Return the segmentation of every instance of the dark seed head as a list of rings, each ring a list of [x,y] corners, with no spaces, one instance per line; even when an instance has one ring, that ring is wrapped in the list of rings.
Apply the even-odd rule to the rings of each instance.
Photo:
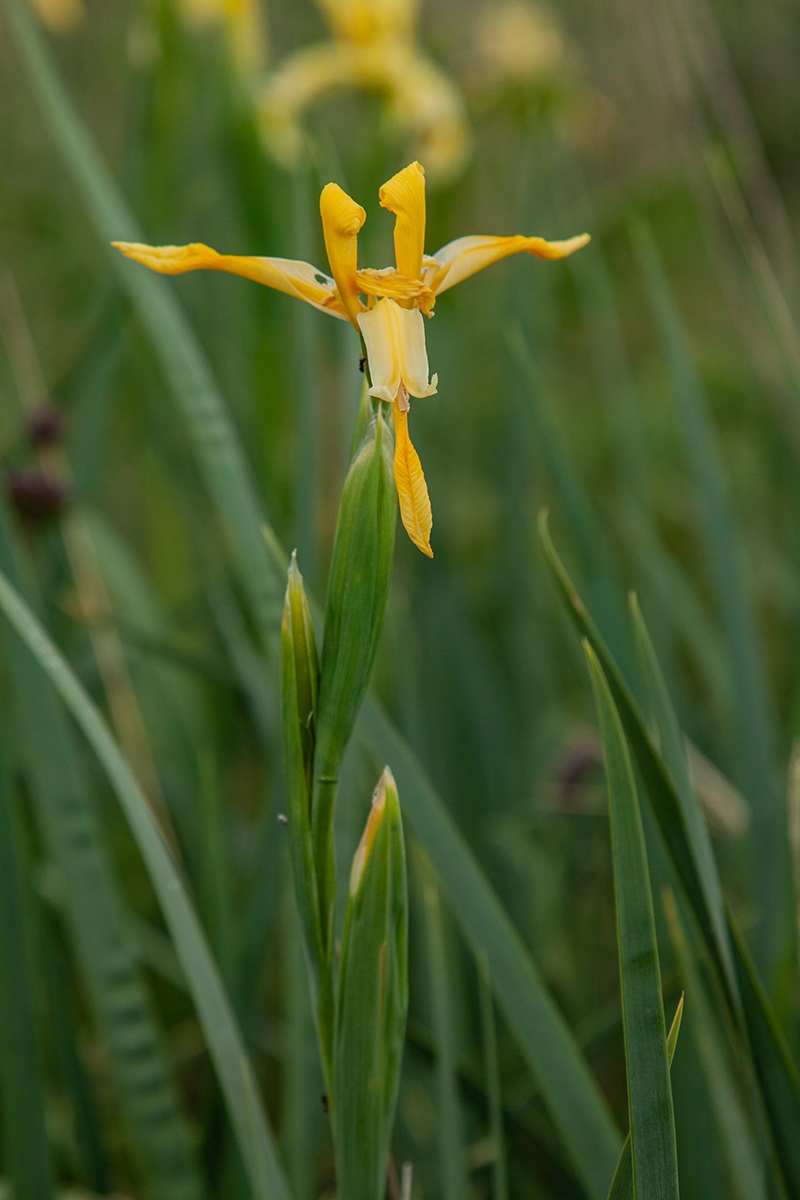
[[[32,444],[37,447],[44,447],[59,443],[64,438],[66,423],[64,410],[48,402],[44,402],[35,409],[29,416],[26,423],[26,429],[27,435]]]
[[[6,488],[8,496],[19,514],[27,520],[36,523],[46,521],[59,515],[70,504],[71,496],[68,485],[53,472],[37,466],[32,466],[15,470],[9,473],[6,479]]]

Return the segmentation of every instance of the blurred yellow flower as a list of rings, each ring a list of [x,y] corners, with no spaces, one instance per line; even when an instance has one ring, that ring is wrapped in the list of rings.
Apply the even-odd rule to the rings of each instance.
[[[260,0],[180,0],[180,7],[186,23],[200,29],[221,26],[225,30],[234,62],[247,72],[256,73],[264,67],[266,55],[266,38],[262,18]]]
[[[317,0],[332,29],[333,39],[303,48],[288,57],[267,77],[258,102],[264,138],[275,157],[288,168],[295,166],[302,155],[304,141],[302,118],[308,107],[334,91],[356,88],[379,92],[388,98],[390,117],[400,133],[416,139],[416,149],[436,179],[447,180],[457,173],[469,154],[470,140],[463,98],[450,78],[414,46],[413,36],[418,10],[418,0]]]
[[[494,78],[513,83],[526,83],[553,73],[563,67],[567,56],[567,49],[564,37],[554,15],[546,7],[521,0],[493,0],[483,11],[478,23],[476,39],[479,54],[487,72]]]
[[[85,16],[85,8],[83,0],[31,0],[31,5],[44,25],[51,30],[58,33],[66,32],[76,26]]]
[[[361,335],[366,351],[371,395],[391,405],[395,431],[394,470],[402,522],[413,543],[430,558],[431,507],[423,470],[408,433],[410,397],[422,398],[437,392],[437,376],[429,377],[423,314],[431,317],[438,295],[502,258],[524,252],[547,260],[561,259],[588,243],[588,234],[553,243],[538,237],[465,236],[449,243],[432,255],[424,254],[426,215],[425,174],[419,163],[413,162],[386,182],[379,192],[380,205],[394,215],[395,266],[378,269],[358,267],[358,235],[366,219],[366,211],[335,183],[326,184],[320,199],[321,220],[331,276],[306,262],[276,258],[222,255],[202,244],[157,247],[126,243],[113,243],[126,256],[164,274],[178,274],[198,269],[215,269],[237,274],[298,298],[335,317],[350,321]]]

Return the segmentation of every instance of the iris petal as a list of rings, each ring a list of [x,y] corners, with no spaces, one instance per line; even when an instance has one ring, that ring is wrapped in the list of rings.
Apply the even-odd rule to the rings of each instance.
[[[358,322],[364,338],[372,383],[370,394],[389,403],[402,402],[402,389],[411,396],[422,397],[436,393],[438,379],[435,375],[429,381],[429,370],[425,340],[424,320],[419,309],[403,309],[390,299],[382,299],[370,310],[359,315]]]
[[[393,404],[392,408],[395,430],[394,472],[402,522],[412,542],[428,557],[434,557],[429,538],[433,525],[431,505],[424,474],[419,457],[408,435],[408,414]]]
[[[379,194],[380,205],[395,215],[394,245],[398,272],[410,278],[420,277],[422,264],[426,221],[425,174],[419,162],[413,162],[394,176],[381,187]]]
[[[325,245],[332,274],[350,320],[356,325],[359,313],[363,307],[359,299],[356,278],[358,253],[357,236],[366,219],[366,211],[335,183],[328,183],[323,190],[320,199],[320,208]]]
[[[175,275],[201,269],[217,270],[242,276],[307,302],[324,312],[344,319],[348,317],[333,280],[310,264],[303,261],[263,257],[222,255],[206,245],[199,243],[182,246],[163,246],[157,247],[135,243],[114,242],[114,247],[127,257],[162,274]]]
[[[456,239],[438,251],[425,263],[425,280],[434,292],[439,294],[493,263],[511,255],[524,252],[543,259],[556,260],[570,255],[588,243],[589,235],[585,233],[566,240],[550,242],[540,237],[528,237],[521,235],[507,237],[471,236]]]

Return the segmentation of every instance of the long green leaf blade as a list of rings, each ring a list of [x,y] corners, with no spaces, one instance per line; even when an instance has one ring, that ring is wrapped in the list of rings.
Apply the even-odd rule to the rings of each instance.
[[[630,1133],[626,1138],[607,1200],[633,1200],[633,1168]],[[671,1068],[676,1048],[681,1025],[684,1007],[684,997],[682,994],[667,1035],[667,1049],[668,1061]]]
[[[677,1200],[679,1193],[673,1105],[669,1074],[658,948],[645,840],[635,783],[621,722],[598,658],[588,643],[584,643],[600,726],[607,778],[616,903],[634,1188],[634,1196],[646,1200]]]
[[[6,1160],[5,1166],[16,1200],[48,1200],[54,1195],[50,1153],[46,1131],[43,1080],[35,1027],[29,956],[27,946],[11,799],[4,754],[0,744],[0,1095],[2,1099],[2,1129]]]
[[[262,1200],[288,1200],[289,1193],[258,1096],[251,1068],[217,969],[179,873],[137,783],[102,718],[64,658],[4,574],[0,572],[0,608],[27,647],[87,738],[113,787],[147,867],[195,1003],[225,1097],[254,1194]]]

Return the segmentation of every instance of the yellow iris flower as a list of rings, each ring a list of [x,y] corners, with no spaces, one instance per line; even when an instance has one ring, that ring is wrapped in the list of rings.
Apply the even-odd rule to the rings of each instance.
[[[320,207],[323,231],[331,277],[306,262],[276,258],[221,255],[203,244],[156,247],[139,244],[113,243],[124,255],[162,274],[178,274],[198,269],[213,269],[237,274],[296,297],[337,318],[350,321],[363,338],[369,371],[370,395],[391,405],[395,431],[394,471],[402,522],[413,543],[431,558],[432,513],[424,473],[408,432],[409,401],[436,393],[438,377],[429,375],[423,314],[431,316],[438,295],[491,264],[510,255],[523,252],[552,261],[569,255],[589,242],[587,234],[552,243],[540,237],[467,236],[452,241],[430,256],[424,253],[426,213],[424,169],[415,161],[392,177],[379,191],[380,204],[395,216],[394,239],[396,266],[378,270],[358,267],[358,234],[366,219],[366,211],[335,183],[328,183],[321,193]]]

